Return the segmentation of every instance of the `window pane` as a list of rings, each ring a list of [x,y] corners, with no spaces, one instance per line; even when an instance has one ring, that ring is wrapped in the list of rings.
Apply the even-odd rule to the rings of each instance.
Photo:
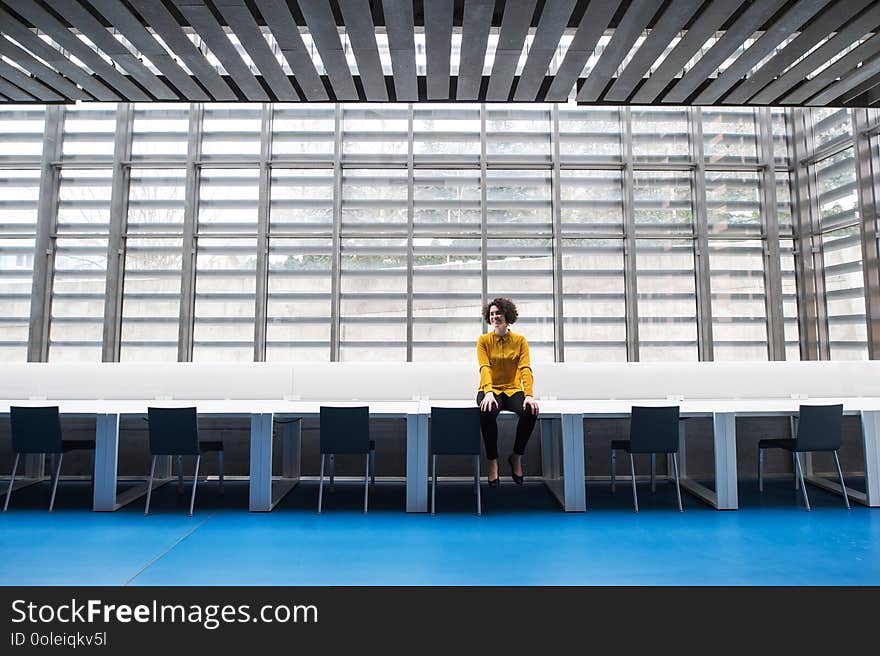
[[[180,233],[183,229],[185,206],[186,173],[184,168],[169,168],[157,169],[131,168],[127,223],[129,232],[165,232]]]
[[[260,140],[262,120],[262,106],[258,104],[208,103],[205,107],[203,116],[202,157],[207,160],[225,158],[229,159],[254,158],[259,157],[261,146]]]
[[[331,161],[334,153],[335,131],[335,109],[333,105],[317,104],[275,104],[273,109],[272,154],[276,157]]]
[[[562,162],[594,161],[621,161],[621,128],[618,108],[585,107],[573,108],[559,107],[559,136],[560,158]]]
[[[334,174],[332,169],[273,168],[270,191],[270,232],[319,231],[332,231],[334,180]]]
[[[153,158],[168,159],[184,159],[187,155],[189,132],[189,104],[138,103],[134,106],[132,146],[132,159],[136,160]]]
[[[490,228],[501,229],[507,232],[549,233],[552,227],[550,171],[519,170],[488,170],[487,175],[486,187],[487,209],[487,222]]]
[[[414,106],[414,121],[413,125],[414,139],[413,148],[416,162],[470,161],[474,163],[478,162],[480,151],[480,118],[479,105],[462,104],[448,105],[429,105],[420,103]]]
[[[855,174],[854,152],[851,147],[819,162],[815,166],[818,196],[820,227],[825,230],[857,222],[859,217],[857,186]]]
[[[757,163],[757,130],[754,108],[731,107],[722,109],[712,108],[705,108],[701,111],[703,139],[704,157],[708,163]]]
[[[794,248],[793,239],[780,239],[780,258],[782,285],[783,317],[784,321],[785,356],[787,360],[795,361],[800,360],[798,313],[798,304],[796,284]]]
[[[342,219],[343,229],[349,232],[356,230],[360,231],[398,229],[405,228],[407,221],[407,196],[408,176],[406,170],[390,169],[345,169],[343,176]]]
[[[623,209],[621,172],[617,170],[562,170],[560,174],[561,217],[563,232],[580,232],[582,231],[623,233]]]
[[[647,109],[632,107],[633,157],[640,161],[663,162],[689,162],[688,116],[686,108],[670,108],[654,107]]]
[[[710,232],[717,233],[730,232],[762,234],[761,207],[759,192],[759,180],[757,172],[736,171],[705,171],[707,216]]]
[[[17,105],[5,104],[0,107],[0,140],[3,144],[3,150],[0,154],[0,161],[11,160],[16,162],[29,160],[38,163],[41,158],[43,149],[45,108],[41,106]]]
[[[258,216],[259,180],[259,169],[247,169],[207,168],[202,170],[200,182],[200,193],[198,222],[199,232],[256,232]]]
[[[414,230],[419,234],[442,234],[481,233],[481,214],[480,209],[481,195],[480,172],[475,170],[450,169],[446,170],[432,169],[415,169],[414,174]]]
[[[112,170],[108,169],[61,169],[58,214],[58,233],[109,233]]]
[[[528,161],[541,162],[550,160],[550,114],[549,105],[524,105],[511,109],[504,109],[498,106],[487,105],[486,146],[487,157],[490,162],[519,161]]]
[[[343,106],[343,156],[360,161],[405,162],[408,150],[408,130],[409,124],[408,111],[405,105],[385,105],[381,109],[367,105],[347,104]]]
[[[112,159],[114,152],[114,145],[116,125],[116,105],[101,103],[82,103],[73,107],[69,106],[65,109],[62,146],[62,157],[67,160],[84,159]]]
[[[27,360],[27,346],[29,333],[34,251],[34,238],[16,238],[14,239],[0,239],[0,361],[10,362],[14,361],[23,362]]]
[[[671,232],[692,234],[691,181],[689,172],[665,171],[634,171],[634,215],[637,233],[645,234],[663,232]]]
[[[824,259],[824,273],[831,358],[844,360],[867,359],[867,332],[862,263],[862,256],[858,225],[824,234],[822,238]]]

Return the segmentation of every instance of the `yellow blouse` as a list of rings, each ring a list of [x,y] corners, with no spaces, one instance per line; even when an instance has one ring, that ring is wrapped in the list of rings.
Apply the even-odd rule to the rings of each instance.
[[[480,373],[480,383],[479,390],[485,392],[513,394],[522,390],[526,396],[533,396],[533,374],[530,363],[529,346],[524,336],[509,331],[501,338],[493,331],[480,335],[477,344],[477,356]]]

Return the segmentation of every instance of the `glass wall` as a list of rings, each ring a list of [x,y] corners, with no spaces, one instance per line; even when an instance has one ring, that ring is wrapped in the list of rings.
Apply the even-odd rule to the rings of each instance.
[[[7,216],[0,239],[0,300],[6,309],[0,322],[0,358],[20,362],[36,352],[51,361],[115,358],[125,361],[329,361],[469,360],[483,325],[479,308],[497,295],[515,298],[535,361],[763,360],[801,357],[802,340],[810,338],[798,310],[799,269],[796,230],[811,225],[794,211],[796,172],[792,151],[792,110],[739,108],[587,107],[544,105],[415,105],[95,104],[63,107],[61,154],[50,163],[55,182],[41,166],[45,108],[18,107],[0,112],[0,128],[9,147],[0,160]],[[816,236],[822,239],[822,290],[832,358],[867,357],[866,315],[852,136],[848,110],[806,112],[813,152],[834,151],[809,163]],[[54,198],[49,255],[34,257],[38,201],[44,193]],[[47,299],[39,308],[30,305],[35,260],[45,271]],[[30,343],[29,323],[47,324],[44,345]]]

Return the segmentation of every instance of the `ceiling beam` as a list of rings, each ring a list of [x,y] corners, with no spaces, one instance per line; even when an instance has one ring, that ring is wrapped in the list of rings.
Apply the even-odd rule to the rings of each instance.
[[[28,102],[34,102],[37,100],[23,91],[13,84],[0,77],[0,94],[2,94],[13,101]]]
[[[625,14],[618,24],[611,39],[587,77],[577,96],[578,102],[593,102],[599,99],[614,74],[642,32],[663,4],[663,0],[633,0],[627,9]]]
[[[0,54],[14,61],[48,86],[64,96],[69,100],[93,100],[91,96],[67,79],[63,77],[34,57],[29,53],[4,37],[0,36]]]
[[[694,93],[718,68],[748,38],[784,5],[787,0],[762,0],[751,5],[737,17],[735,21],[714,44],[673,87],[661,100],[665,103],[681,103]]]
[[[0,61],[0,74],[4,78],[41,101],[45,102],[54,103],[65,102],[66,98],[36,79],[31,77],[15,67],[3,61]]]
[[[572,41],[557,71],[545,97],[546,101],[564,102],[575,85],[589,58],[593,53],[600,39],[608,26],[620,4],[619,0],[591,0],[578,26]]]
[[[395,93],[397,101],[415,101],[419,99],[417,74],[415,57],[414,21],[413,8],[411,0],[383,0],[383,9],[392,65]]]
[[[535,9],[536,0],[507,0],[504,5],[504,10],[501,27],[493,64],[486,94],[486,101],[508,101],[516,67],[521,55]]]
[[[521,101],[534,101],[548,72],[550,63],[559,46],[560,39],[576,6],[576,0],[547,0],[543,8],[536,31],[535,37],[530,47],[525,65],[517,83],[516,89],[514,93],[514,100]]]
[[[872,0],[840,0],[828,6],[821,15],[804,28],[796,38],[789,43],[759,69],[744,80],[725,98],[724,103],[743,105],[763,87],[827,36],[836,31],[854,15],[870,4]],[[880,17],[880,5],[877,10]]]
[[[229,86],[217,70],[187,36],[177,21],[163,4],[154,0],[127,0],[162,39],[165,44],[177,55],[216,101],[231,101],[238,100],[238,96]]]
[[[824,90],[808,99],[804,104],[811,105],[842,104],[859,93],[846,95],[861,84],[867,82],[880,73],[880,56],[876,55],[869,59],[863,59],[859,67],[842,76],[839,80],[833,83]]]
[[[368,0],[337,0],[342,13],[350,43],[357,65],[360,80],[367,100],[374,101],[388,101],[387,88],[380,58],[375,34],[376,30],[373,20]]]
[[[298,0],[298,4],[307,24],[314,43],[317,48],[337,100],[360,100],[359,95],[355,86],[331,8],[327,0]]]
[[[727,0],[710,0],[709,4],[705,6],[699,16],[676,45],[659,66],[638,89],[632,99],[633,103],[646,104],[656,102],[661,93],[707,41],[739,8],[740,2]]]
[[[494,11],[494,0],[465,0],[462,23],[462,38],[459,68],[456,91],[456,100],[471,101],[478,101],[483,75],[488,39]]]
[[[221,63],[226,71],[247,99],[251,101],[263,102],[271,100],[268,94],[239,54],[221,25],[207,6],[200,0],[172,0],[173,3],[214,55]]]
[[[424,25],[426,44],[426,88],[428,100],[448,100],[450,96],[450,69],[451,43],[453,20],[453,0],[431,0],[424,5]]]

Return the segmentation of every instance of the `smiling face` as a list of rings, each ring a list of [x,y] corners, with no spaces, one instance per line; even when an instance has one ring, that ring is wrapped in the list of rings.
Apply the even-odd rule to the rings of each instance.
[[[498,334],[502,335],[508,330],[508,325],[506,317],[503,311],[496,305],[491,305],[489,309],[489,322]]]

